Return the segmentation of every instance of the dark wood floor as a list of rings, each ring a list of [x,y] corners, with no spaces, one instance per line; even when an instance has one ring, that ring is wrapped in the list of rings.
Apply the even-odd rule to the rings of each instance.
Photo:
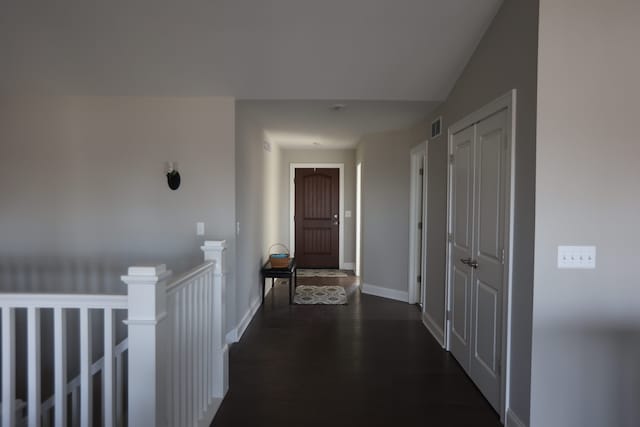
[[[441,349],[422,324],[416,306],[361,294],[354,277],[344,279],[300,278],[298,284],[343,284],[349,293],[349,304],[345,306],[288,306],[287,285],[280,284],[269,294],[239,343],[234,344],[230,351],[230,389],[212,424],[216,427],[235,426],[467,426],[471,427],[500,426],[499,418],[452,357]]]

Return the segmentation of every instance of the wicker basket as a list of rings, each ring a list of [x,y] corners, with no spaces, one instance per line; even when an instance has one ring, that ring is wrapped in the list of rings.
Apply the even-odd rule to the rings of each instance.
[[[269,251],[269,258],[272,268],[287,268],[289,265],[290,256],[290,252],[287,246],[281,243],[277,243],[270,246]],[[272,253],[272,249],[275,247],[280,247],[285,249],[286,253]]]

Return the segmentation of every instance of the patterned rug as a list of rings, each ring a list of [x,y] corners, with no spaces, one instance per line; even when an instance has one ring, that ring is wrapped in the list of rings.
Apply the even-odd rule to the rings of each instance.
[[[349,275],[339,270],[331,269],[298,269],[297,272],[298,277],[347,277]]]
[[[340,305],[347,304],[347,298],[345,290],[342,286],[318,286],[300,285],[295,289],[294,304],[311,305],[317,304]]]

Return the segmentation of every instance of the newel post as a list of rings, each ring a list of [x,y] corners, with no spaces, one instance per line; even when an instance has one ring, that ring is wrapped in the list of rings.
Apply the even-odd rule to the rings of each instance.
[[[213,326],[214,330],[213,339],[214,371],[217,377],[215,383],[215,388],[214,392],[215,396],[220,398],[224,397],[228,389],[228,347],[226,341],[226,251],[227,245],[225,240],[219,241],[205,241],[202,247],[205,261],[215,261],[214,271],[213,290],[214,297],[213,314],[214,322]]]
[[[140,267],[129,267],[128,274],[120,278],[128,287],[128,318],[125,322],[128,326],[128,359],[129,363],[128,400],[128,426],[165,426],[163,392],[165,387],[163,379],[164,371],[164,359],[162,355],[166,350],[163,346],[163,335],[161,331],[161,324],[166,315],[166,292],[167,280],[172,273],[163,265]]]

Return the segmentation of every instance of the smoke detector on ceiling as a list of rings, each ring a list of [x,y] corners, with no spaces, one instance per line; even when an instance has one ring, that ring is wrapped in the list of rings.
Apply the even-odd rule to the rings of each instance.
[[[346,104],[337,103],[332,105],[331,104],[330,109],[332,111],[339,111],[343,110],[347,107]]]

